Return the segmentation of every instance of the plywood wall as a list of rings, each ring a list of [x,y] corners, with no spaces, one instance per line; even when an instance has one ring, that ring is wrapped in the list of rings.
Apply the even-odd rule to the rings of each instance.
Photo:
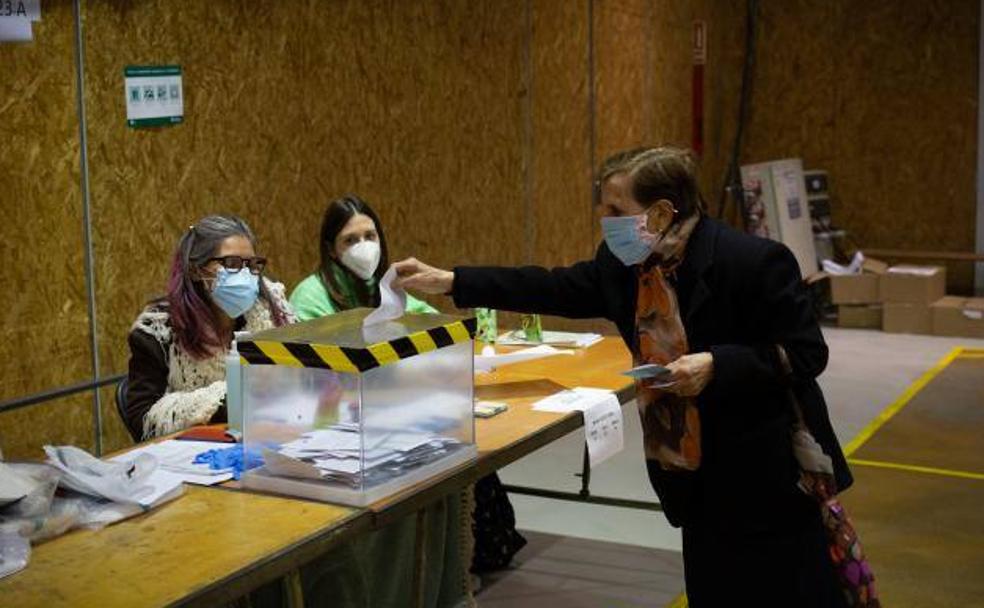
[[[540,2],[533,3],[531,53],[531,170],[533,222],[534,227],[531,260],[544,265],[568,264],[592,256],[592,155],[590,134],[589,29],[589,7],[587,2]]]
[[[91,372],[83,255],[82,204],[79,176],[79,137],[76,102],[73,13],[71,1],[46,1],[43,21],[34,24],[35,42],[30,44],[0,44],[0,259],[4,287],[0,292],[0,400],[87,380]],[[52,429],[51,440],[89,439],[92,435],[91,401],[84,398],[53,402],[45,406],[14,411],[0,416],[0,446],[13,455],[21,452],[41,434],[34,429]]]
[[[882,0],[866,2],[799,0],[762,2],[755,91],[744,160],[752,162],[792,156],[802,157],[805,165],[829,170],[835,222],[848,230],[861,248],[974,251],[978,48],[980,3],[973,0],[923,2]],[[970,265],[951,265],[951,289],[969,291],[973,280]]]

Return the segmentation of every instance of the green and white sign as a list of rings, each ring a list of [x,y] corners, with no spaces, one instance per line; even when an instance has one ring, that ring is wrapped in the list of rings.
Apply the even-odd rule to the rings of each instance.
[[[183,91],[181,66],[127,66],[124,71],[127,112],[127,122],[130,127],[145,127],[177,124],[183,122]]]

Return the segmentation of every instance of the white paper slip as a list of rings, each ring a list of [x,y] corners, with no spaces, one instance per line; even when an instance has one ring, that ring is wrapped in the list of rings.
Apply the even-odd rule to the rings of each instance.
[[[262,453],[266,469],[272,474],[289,477],[321,480],[323,473],[313,464],[296,459],[269,449],[263,449]]]
[[[290,452],[318,452],[330,450],[359,450],[362,446],[359,434],[346,431],[331,429],[320,429],[306,433],[298,439],[284,444],[281,451],[285,453]]]
[[[583,411],[595,404],[614,396],[610,391],[603,389],[579,387],[573,389],[562,391],[533,403],[532,409],[538,411],[565,413],[573,411]]]
[[[487,372],[505,365],[538,359],[551,356],[562,355],[572,356],[574,352],[569,350],[560,350],[548,345],[543,345],[509,353],[489,355],[484,354],[475,356],[474,368],[476,373],[483,372]]]
[[[621,451],[624,443],[622,409],[614,394],[609,393],[607,397],[601,401],[595,402],[583,411],[586,441],[589,455],[590,464],[592,468]]]
[[[396,277],[396,268],[392,265],[380,280],[380,306],[373,310],[363,321],[363,327],[367,327],[402,317],[406,309],[406,292],[402,289],[393,286],[393,282]]]

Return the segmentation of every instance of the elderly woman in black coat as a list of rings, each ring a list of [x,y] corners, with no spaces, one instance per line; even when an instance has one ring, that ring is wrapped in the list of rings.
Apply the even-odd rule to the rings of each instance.
[[[456,305],[581,318],[603,317],[614,322],[637,364],[654,363],[670,371],[637,383],[637,401],[642,419],[648,474],[670,524],[682,528],[687,594],[692,607],[734,605],[748,601],[772,606],[846,606],[817,501],[796,487],[801,469],[794,455],[790,432],[795,418],[787,389],[791,386],[801,405],[806,427],[829,457],[837,487],[845,490],[853,481],[830,423],[816,378],[826,367],[828,352],[803,286],[797,262],[785,245],[740,233],[702,214],[693,160],[685,150],[648,147],[615,154],[602,165],[598,187],[605,238],[594,259],[562,268],[457,267],[452,271],[436,269],[411,258],[396,264],[401,286],[426,292],[452,294]],[[777,345],[785,352],[792,371],[784,374]]]

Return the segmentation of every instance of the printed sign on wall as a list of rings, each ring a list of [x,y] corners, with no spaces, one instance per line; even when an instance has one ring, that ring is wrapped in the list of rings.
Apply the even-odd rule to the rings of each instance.
[[[40,0],[0,0],[0,42],[30,42],[33,38],[33,32],[32,23],[41,20],[40,5]]]
[[[127,112],[127,122],[130,127],[145,127],[177,124],[183,122],[183,94],[181,66],[127,66],[124,71]]]

